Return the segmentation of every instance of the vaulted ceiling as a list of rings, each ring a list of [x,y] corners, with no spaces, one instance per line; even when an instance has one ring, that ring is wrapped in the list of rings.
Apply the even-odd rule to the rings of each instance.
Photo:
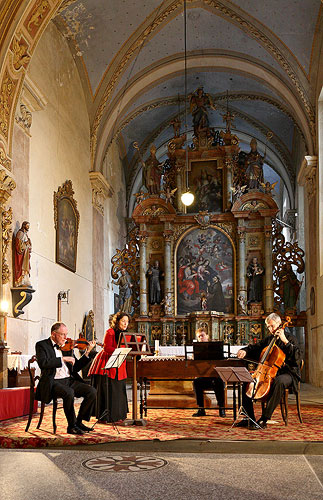
[[[260,152],[264,151],[267,131],[272,131],[273,137],[267,145],[267,163],[282,177],[291,195],[294,187],[300,154],[313,153],[315,146],[314,86],[322,40],[321,0],[240,0],[235,2],[226,0],[187,0],[187,89],[189,94],[200,86],[214,97],[217,110],[209,113],[211,126],[223,128],[222,113],[228,103],[235,116],[233,131],[241,140],[241,149],[249,150],[250,137],[257,137]],[[184,0],[65,0],[55,19],[56,24],[67,39],[79,70],[87,102],[92,132],[92,148],[94,168],[99,170],[112,139],[118,139],[129,193],[135,185],[139,164],[133,146],[134,141],[138,142],[144,156],[152,142],[156,144],[160,159],[165,153],[165,146],[172,135],[171,121],[178,112],[184,113]]]

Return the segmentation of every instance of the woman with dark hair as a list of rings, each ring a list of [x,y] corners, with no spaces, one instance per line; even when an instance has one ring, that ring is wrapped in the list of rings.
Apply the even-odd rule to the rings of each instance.
[[[126,389],[126,380],[127,376],[126,369],[126,364],[125,360],[119,368],[104,369],[113,351],[117,348],[120,334],[128,329],[129,317],[127,313],[123,312],[118,312],[110,318],[110,327],[106,332],[103,343],[103,349],[97,354],[92,363],[88,373],[92,378],[92,384],[97,390],[97,396],[95,410],[95,415],[102,423],[122,421],[126,419],[128,408]]]

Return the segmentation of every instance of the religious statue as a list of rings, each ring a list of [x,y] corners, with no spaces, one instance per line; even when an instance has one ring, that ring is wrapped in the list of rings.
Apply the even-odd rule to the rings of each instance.
[[[129,276],[128,276],[125,267],[121,271],[121,275],[117,281],[112,280],[112,283],[119,286],[119,297],[120,305],[119,310],[126,313],[130,314],[132,307],[132,291],[133,285],[130,280]]]
[[[25,221],[22,224],[15,237],[14,252],[14,287],[31,287],[30,276],[30,262],[32,246],[29,238],[28,233],[30,226],[29,222]]]
[[[163,194],[167,203],[173,203],[173,199],[177,190],[177,188],[172,189],[168,186],[166,189],[161,192],[162,196]]]
[[[193,93],[189,95],[190,106],[190,110],[192,114],[193,118],[194,135],[197,137],[199,136],[201,132],[209,130],[209,122],[208,115],[206,107],[208,106],[215,110],[216,108],[214,105],[212,97],[204,92],[203,87],[199,87]]]
[[[174,132],[174,137],[176,138],[180,137],[180,134],[181,122],[178,116],[177,116],[169,123],[173,126]]]
[[[161,303],[162,299],[161,294],[161,290],[160,279],[162,275],[162,272],[160,268],[160,264],[158,260],[156,260],[153,266],[148,268],[147,274],[149,281],[149,304],[153,305]]]
[[[296,305],[302,283],[302,282],[298,280],[294,272],[290,263],[286,263],[283,268],[279,276],[279,294],[284,304],[285,312],[296,313]]]
[[[153,144],[150,149],[150,155],[145,162],[142,162],[143,166],[143,183],[147,190],[149,194],[160,194],[160,187],[162,171],[162,165],[156,157],[156,148]]]
[[[242,295],[239,295],[238,299],[239,309],[239,314],[248,315],[246,300]]]
[[[264,157],[257,150],[257,142],[255,138],[252,138],[250,144],[251,148],[250,152],[246,155],[245,160],[246,173],[248,184],[249,189],[259,189],[260,185],[264,182],[263,169]]]
[[[262,280],[264,272],[264,268],[259,264],[257,257],[253,257],[247,268],[247,277],[249,278],[248,297],[248,303],[255,302],[262,302],[263,289]]]

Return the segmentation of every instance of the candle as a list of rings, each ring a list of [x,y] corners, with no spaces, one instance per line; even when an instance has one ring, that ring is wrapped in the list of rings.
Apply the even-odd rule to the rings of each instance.
[[[159,340],[155,340],[155,352],[156,354],[159,350]]]

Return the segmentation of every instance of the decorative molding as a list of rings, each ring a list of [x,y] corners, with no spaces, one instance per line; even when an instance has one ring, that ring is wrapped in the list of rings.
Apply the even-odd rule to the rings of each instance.
[[[27,74],[25,77],[21,95],[21,103],[26,105],[28,109],[32,112],[44,110],[47,105],[47,99],[36,85]]]
[[[114,191],[112,187],[107,181],[103,174],[99,172],[90,171],[89,176],[91,184],[92,192],[92,204],[95,209],[104,217],[104,202],[106,198],[110,198],[114,195]]]
[[[20,114],[16,114],[15,120],[24,130],[25,132],[30,133],[30,129],[32,122],[32,113],[27,109],[26,105],[22,104],[20,104]]]
[[[6,154],[5,150],[1,142],[0,143],[0,165],[7,169],[7,170],[11,171],[11,159],[8,158]]]
[[[8,283],[10,278],[10,273],[8,264],[6,260],[6,254],[8,247],[12,234],[12,209],[11,207],[6,211],[2,211],[2,285]]]
[[[0,170],[0,206],[3,207],[10,197],[12,193],[12,192],[16,187],[16,182],[9,176],[5,170]]]
[[[6,69],[1,83],[0,90],[0,132],[7,142],[9,134],[10,118],[10,112],[11,114],[15,94],[18,82],[18,80],[12,78],[9,73],[8,69]]]
[[[302,186],[306,187],[307,196],[309,202],[316,194],[316,181],[317,163],[318,159],[317,156],[305,156],[303,161],[299,172],[297,178],[297,182]]]

